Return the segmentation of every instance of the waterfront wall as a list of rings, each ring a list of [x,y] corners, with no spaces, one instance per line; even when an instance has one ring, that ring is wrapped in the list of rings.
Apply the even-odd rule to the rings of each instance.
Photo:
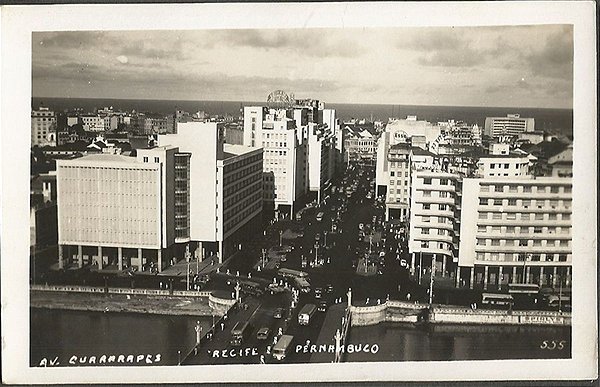
[[[399,301],[392,301],[390,300],[380,305],[372,306],[351,306],[351,326],[362,326],[375,325],[383,322],[416,323],[422,320],[423,316],[427,307],[425,305]]]
[[[487,324],[510,325],[538,325],[561,326],[567,326],[571,325],[571,313],[548,311],[514,311],[500,310],[478,309],[473,310],[469,308],[457,307],[435,306],[429,310],[428,317],[429,323],[436,324]]]
[[[217,297],[212,294],[209,294],[209,305],[214,314],[221,316],[226,314],[236,303],[236,299],[226,299]]]
[[[110,287],[107,289],[109,294],[118,294],[141,295],[164,296],[189,297],[209,297],[212,293],[208,291],[182,291],[176,290],[171,293],[169,290],[147,289],[112,288]],[[103,287],[79,286],[63,285],[31,285],[29,289],[36,291],[74,292],[77,293],[92,293],[99,294],[106,293],[106,289]]]

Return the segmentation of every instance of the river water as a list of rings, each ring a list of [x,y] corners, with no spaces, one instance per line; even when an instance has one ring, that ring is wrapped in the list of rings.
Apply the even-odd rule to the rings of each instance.
[[[171,316],[128,313],[111,313],[39,309],[31,308],[30,337],[30,366],[39,366],[44,358],[53,360],[58,357],[61,366],[70,366],[69,361],[74,361],[79,365],[94,365],[90,356],[94,356],[97,365],[102,355],[115,356],[115,360],[102,365],[123,365],[130,366],[151,364],[162,365],[177,365],[179,353],[188,353],[195,343],[195,327],[198,320],[205,333],[212,324],[212,317]],[[118,363],[118,355],[125,355],[124,363]],[[127,360],[128,355],[134,355],[133,362]],[[138,357],[143,355],[144,359],[138,362]]]
[[[430,361],[475,360],[528,359],[571,358],[571,327],[509,326],[474,326],[446,325],[415,327],[386,323],[374,326],[360,327],[352,327],[348,339],[348,344],[362,344],[361,352],[346,353],[345,360],[350,362],[381,361]],[[377,353],[373,354],[373,344],[377,345]],[[364,349],[364,344],[370,344],[366,353]]]
[[[114,361],[102,365],[176,365],[179,358],[178,352],[187,353],[193,346],[195,339],[195,324],[199,320],[205,333],[212,324],[212,317],[169,316],[127,313],[111,313],[36,309],[31,308],[31,327],[30,366],[38,366],[45,357],[49,362],[57,358],[61,366],[69,366],[69,360],[74,361],[76,365],[97,365],[102,355],[115,356]],[[369,351],[346,352],[345,361],[352,362],[387,361],[425,361],[557,358],[571,358],[571,327],[485,326],[454,326],[450,325],[415,327],[386,323],[365,327],[352,327],[347,344],[369,344]],[[115,363],[122,353],[126,363]],[[127,355],[133,355],[133,361],[127,361]],[[372,353],[374,343],[377,347],[376,354]],[[90,364],[91,356],[95,356],[94,363]],[[156,354],[160,354],[160,359],[156,362]],[[138,356],[144,357],[138,362]]]

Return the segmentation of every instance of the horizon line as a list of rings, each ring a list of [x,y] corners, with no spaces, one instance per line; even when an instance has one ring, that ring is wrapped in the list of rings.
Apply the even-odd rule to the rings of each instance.
[[[419,104],[387,103],[345,102],[328,102],[315,98],[295,98],[298,99],[313,99],[327,104],[348,105],[378,105],[401,106],[434,107],[450,107],[473,108],[491,108],[514,109],[536,109],[559,110],[569,110],[574,111],[573,107],[568,108],[564,107],[549,107],[527,106],[497,106],[475,105],[445,105],[441,104],[437,105]],[[196,100],[188,99],[162,99],[140,98],[126,98],[104,97],[68,97],[46,96],[31,96],[31,98],[69,99],[111,100],[145,101],[162,101],[185,102],[226,102],[249,103],[257,103],[266,104],[266,102],[243,100],[234,100],[222,99],[208,100],[200,99]]]

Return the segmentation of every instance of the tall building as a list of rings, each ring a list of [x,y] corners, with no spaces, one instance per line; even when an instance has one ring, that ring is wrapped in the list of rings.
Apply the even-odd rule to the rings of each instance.
[[[571,280],[572,248],[571,242],[572,178],[539,177],[535,178],[469,178],[463,180],[462,207],[457,285],[481,286],[485,289],[497,289],[510,283],[529,283],[556,286],[560,283],[564,286],[570,286]]]
[[[388,186],[386,191],[386,221],[393,219],[398,219],[401,221],[406,221],[409,213],[410,197],[410,168],[411,170],[410,159],[411,148],[409,143],[398,143],[390,147],[387,157],[387,170],[389,174],[387,177]]]
[[[263,153],[261,148],[224,144],[224,125],[210,122],[177,123],[177,134],[158,135],[159,145],[170,145],[178,147],[181,151],[189,154],[189,185],[184,188],[185,179],[181,176],[181,195],[186,191],[188,196],[180,198],[181,205],[189,202],[189,241],[196,257],[212,253],[218,255],[220,262],[235,252],[235,246],[247,238],[260,223],[262,208],[262,175]],[[181,159],[181,165],[186,164],[185,160]],[[183,219],[180,226],[184,228]]]
[[[411,256],[411,267],[413,272],[418,265],[422,271],[425,266],[435,266],[435,275],[448,276],[454,276],[458,255],[460,223],[461,216],[460,211],[462,186],[460,175],[443,171],[438,168],[418,167],[412,171],[412,189],[410,210],[409,249]]]
[[[141,151],[136,158],[110,154],[91,155],[69,160],[57,160],[57,179],[59,267],[63,268],[75,263],[80,267],[89,264],[96,265],[99,270],[109,265],[119,269],[130,266],[136,266],[142,271],[154,263],[160,272],[173,254],[172,248],[175,242],[174,223],[175,218],[174,193],[174,156],[179,150],[174,147],[161,147]]]
[[[487,117],[485,121],[484,134],[490,137],[500,138],[513,137],[517,137],[520,133],[527,132],[531,132],[535,130],[535,122],[534,118],[521,118],[519,114],[509,114],[505,117]]]
[[[49,110],[47,107],[40,107],[36,110],[32,110],[31,115],[31,146],[56,146],[56,117],[54,112]]]
[[[244,145],[262,147],[264,152],[263,167],[263,198],[268,207],[287,213],[293,213],[295,202],[305,194],[308,181],[307,158],[308,154],[307,143],[304,133],[308,124],[306,114],[302,115],[301,109],[296,116],[293,110],[281,109],[271,109],[264,107],[244,107]]]
[[[489,150],[489,154],[481,156],[477,164],[479,176],[487,178],[500,177],[504,178],[519,177],[524,178],[530,176],[530,156],[525,152],[518,152],[510,150],[509,144],[498,143],[490,144]]]

